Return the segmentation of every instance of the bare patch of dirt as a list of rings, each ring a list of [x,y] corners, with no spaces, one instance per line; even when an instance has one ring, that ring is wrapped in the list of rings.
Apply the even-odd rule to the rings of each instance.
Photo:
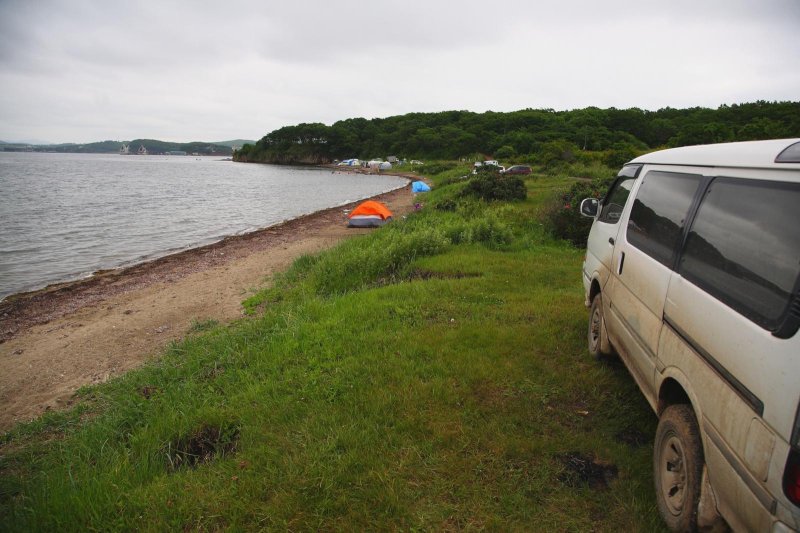
[[[211,461],[217,457],[221,457],[235,453],[239,435],[239,428],[235,426],[225,426],[203,425],[187,435],[182,436],[167,445],[163,451],[167,459],[167,467],[169,471],[175,471],[183,467],[193,468]]]
[[[589,456],[576,452],[571,452],[558,457],[564,468],[563,473],[559,476],[559,480],[563,483],[571,487],[577,487],[583,485],[587,485],[595,489],[604,489],[608,488],[609,484],[619,474],[616,465],[601,462]]]
[[[158,387],[149,386],[145,386],[140,389],[140,393],[145,399],[149,399],[161,391]]]

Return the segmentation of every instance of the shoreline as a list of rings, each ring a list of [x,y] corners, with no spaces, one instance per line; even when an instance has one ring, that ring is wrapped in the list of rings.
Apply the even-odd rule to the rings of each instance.
[[[69,280],[51,283],[41,288],[9,294],[0,301],[0,344],[9,340],[32,325],[43,324],[64,314],[48,313],[42,309],[45,300],[70,298],[78,294],[86,294],[88,301],[82,301],[80,306],[63,312],[73,311],[96,300],[97,296],[92,289],[96,287],[106,288],[116,282],[125,282],[125,277],[140,276],[184,260],[198,260],[196,256],[212,253],[212,258],[206,258],[209,263],[218,264],[225,261],[214,260],[213,251],[230,247],[237,243],[260,239],[263,235],[283,231],[291,231],[295,226],[313,218],[326,216],[350,208],[368,199],[380,200],[398,191],[409,188],[411,179],[408,175],[392,174],[410,180],[405,185],[374,195],[293,217],[262,228],[225,236],[208,244],[190,245],[186,248],[153,255],[140,261],[127,262],[116,268],[97,270],[85,276]],[[21,324],[19,314],[29,317],[37,316]]]
[[[3,329],[3,322],[8,307],[15,307],[8,304],[18,300],[34,298],[39,295],[58,291],[62,288],[89,281],[96,277],[124,271],[145,264],[161,260],[163,258],[212,246],[227,240],[242,237],[282,225],[297,219],[336,209],[343,208],[370,199],[377,198],[408,186],[415,179],[421,179],[417,176],[409,173],[384,172],[383,175],[399,177],[407,180],[407,184],[375,194],[281,220],[266,226],[254,228],[247,228],[231,234],[209,237],[193,243],[164,250],[152,252],[140,257],[122,261],[117,265],[86,272],[77,272],[67,275],[61,280],[52,281],[42,286],[35,286],[18,290],[0,297],[0,344],[8,339],[6,333]],[[371,174],[361,168],[343,169],[330,165],[315,165],[310,167],[320,170],[330,170],[334,173]]]
[[[410,181],[406,185],[385,193],[307,214],[261,229],[239,235],[232,235],[210,244],[185,250],[123,268],[98,272],[88,278],[52,285],[40,290],[8,296],[0,305],[0,433],[9,430],[15,423],[32,419],[51,409],[60,409],[72,404],[75,391],[82,386],[99,383],[132,369],[157,356],[168,343],[183,338],[195,324],[211,320],[224,324],[243,316],[241,302],[257,290],[267,285],[274,274],[284,270],[300,255],[320,252],[348,238],[369,233],[371,229],[347,228],[344,211],[369,198],[386,203],[397,218],[414,209]]]

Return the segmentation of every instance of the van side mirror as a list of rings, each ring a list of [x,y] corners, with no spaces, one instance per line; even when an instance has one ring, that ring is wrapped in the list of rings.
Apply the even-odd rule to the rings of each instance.
[[[597,216],[599,205],[599,201],[595,198],[587,198],[581,201],[580,208],[580,214],[586,217],[593,218]]]

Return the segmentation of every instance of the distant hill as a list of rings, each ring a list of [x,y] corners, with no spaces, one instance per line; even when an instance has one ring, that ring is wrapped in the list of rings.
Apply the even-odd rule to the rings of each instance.
[[[236,139],[234,140],[222,141],[214,142],[213,144],[222,146],[235,147],[241,147],[245,144],[255,144],[255,140]]]
[[[10,142],[0,141],[0,151],[7,151],[11,152],[22,151],[31,151],[31,145],[26,143],[14,142]]]
[[[162,141],[153,139],[136,139],[129,141],[117,141],[109,140],[82,144],[76,143],[47,144],[9,143],[0,141],[0,151],[24,151],[70,153],[119,153],[124,144],[129,146],[129,152],[135,154],[142,146],[146,149],[148,154],[156,155],[165,154],[169,152],[185,152],[190,155],[194,154],[203,155],[231,155],[233,146],[241,147],[246,143],[254,144],[254,141],[242,140],[236,140],[217,142],[207,142],[199,141],[182,143]]]
[[[586,151],[603,152],[612,157],[622,153],[623,163],[639,153],[665,147],[777,138],[800,138],[800,102],[757,102],[723,105],[715,109],[697,107],[684,109],[664,108],[654,111],[635,108],[625,109],[591,107],[566,111],[547,109],[526,109],[510,112],[490,112],[448,111],[432,113],[412,113],[384,118],[352,118],[338,121],[329,126],[321,123],[305,123],[280,128],[267,134],[254,144],[243,145],[234,158],[241,161],[277,163],[326,163],[336,159],[399,156],[411,159],[518,159],[524,161],[540,161],[556,152],[572,158]]]
[[[32,145],[40,145],[53,144],[47,141],[27,139],[18,139],[13,141],[4,141],[0,140],[0,145],[25,145],[23,146]]]

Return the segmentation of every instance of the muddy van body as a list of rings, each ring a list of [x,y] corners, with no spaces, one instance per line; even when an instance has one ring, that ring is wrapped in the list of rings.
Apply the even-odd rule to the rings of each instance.
[[[800,217],[800,138],[686,147],[646,154],[625,165],[602,200],[585,199],[580,206],[583,215],[594,217],[583,268],[586,305],[590,310],[588,333],[589,351],[597,357],[619,355],[659,419],[654,448],[654,480],[659,511],[669,527],[677,532],[721,525],[723,520],[735,531],[797,531],[800,527]]]

